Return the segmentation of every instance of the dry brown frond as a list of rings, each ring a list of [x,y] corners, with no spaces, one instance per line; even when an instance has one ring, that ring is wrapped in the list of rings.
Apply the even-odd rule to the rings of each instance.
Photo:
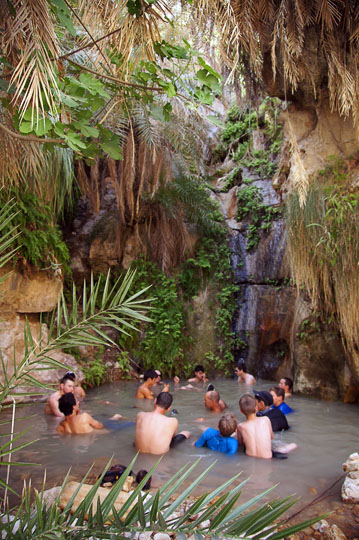
[[[34,176],[39,173],[44,162],[44,157],[40,145],[33,142],[28,142],[12,136],[4,130],[0,129],[0,184],[11,183],[17,184],[22,181],[26,182],[29,177]],[[10,131],[14,130],[9,113],[0,107],[0,123],[8,127]]]
[[[15,11],[9,9],[7,2],[2,1],[1,5],[4,18],[4,31],[1,35],[0,44],[3,53],[14,68],[10,82],[15,85],[16,89],[12,102],[19,107],[21,117],[28,107],[32,106],[36,116],[33,120],[37,122],[47,103],[51,110],[54,109],[54,102],[53,93],[57,93],[56,66],[52,60],[58,56],[58,43],[46,0],[14,0],[12,4]]]

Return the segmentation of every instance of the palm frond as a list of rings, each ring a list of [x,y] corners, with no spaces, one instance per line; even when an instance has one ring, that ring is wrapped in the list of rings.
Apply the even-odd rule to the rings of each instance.
[[[271,540],[280,540],[320,520],[323,515],[286,528],[285,521],[276,522],[296,501],[292,496],[281,499],[274,499],[257,506],[260,500],[267,497],[274,487],[266,490],[240,506],[235,506],[240,495],[244,482],[234,486],[230,492],[225,491],[230,485],[236,482],[237,475],[218,488],[197,498],[189,500],[189,496],[196,489],[211,467],[198,476],[189,486],[179,493],[177,493],[184,481],[177,472],[168,482],[153,495],[145,495],[141,492],[145,479],[137,486],[120,509],[115,508],[115,502],[136,459],[135,457],[124,473],[102,501],[96,497],[102,474],[74,512],[72,508],[76,496],[84,482],[80,483],[62,512],[58,508],[66,483],[66,478],[54,504],[46,505],[43,492],[35,496],[35,509],[31,505],[31,486],[25,488],[18,511],[11,520],[8,512],[2,515],[3,530],[9,540],[15,537],[17,529],[24,540],[43,535],[52,539],[51,533],[65,539],[69,533],[74,538],[85,538],[94,537],[103,538],[124,537],[131,533],[150,531],[164,531],[170,534],[176,532],[180,538],[193,533],[197,539],[211,534],[213,539],[220,536],[252,537],[256,539],[267,538]],[[168,504],[167,488],[172,484],[176,485],[176,494],[172,503]],[[174,515],[174,509],[178,509],[186,501],[186,508],[180,517]],[[158,465],[158,461],[148,473],[152,475]],[[186,467],[193,472],[196,463]],[[199,516],[193,521],[193,515]]]

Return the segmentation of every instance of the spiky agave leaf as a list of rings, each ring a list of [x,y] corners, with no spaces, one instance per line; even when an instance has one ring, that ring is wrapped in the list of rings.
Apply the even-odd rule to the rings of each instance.
[[[236,481],[237,475],[218,488],[193,500],[181,518],[174,520],[169,513],[180,506],[198,486],[211,467],[192,481],[191,485],[175,497],[171,488],[173,501],[169,506],[167,488],[174,483],[176,494],[184,479],[179,478],[181,471],[177,471],[171,479],[153,495],[143,495],[141,491],[146,479],[138,485],[120,511],[116,511],[113,505],[136,459],[135,457],[120,479],[111,489],[103,502],[98,501],[96,494],[102,475],[72,515],[71,510],[76,491],[63,512],[59,512],[58,507],[61,495],[66,483],[66,478],[54,504],[46,506],[42,492],[35,498],[35,507],[31,506],[31,492],[28,487],[23,493],[19,508],[12,521],[8,513],[2,515],[3,529],[8,540],[19,538],[23,540],[41,536],[52,539],[51,534],[56,532],[56,538],[67,538],[70,533],[72,538],[122,538],[125,534],[148,530],[176,532],[179,538],[194,532],[195,536],[210,535],[215,538],[233,535],[244,537],[250,536],[255,539],[268,538],[278,540],[296,532],[314,523],[324,516],[320,516],[290,527],[284,527],[285,520],[278,525],[275,521],[296,501],[291,497],[271,500],[257,507],[258,502],[265,497],[274,487],[267,490],[238,507],[232,508],[241,493],[243,482],[230,491],[217,496],[232,483]],[[125,519],[123,518],[126,512],[137,499],[137,502]],[[211,524],[203,529],[203,522],[208,517]],[[158,461],[149,472],[150,475],[157,469]],[[195,522],[191,521],[194,512],[199,515]],[[188,468],[192,473],[197,461]],[[95,503],[96,511],[91,511]],[[82,486],[83,480],[77,490]],[[16,530],[20,531],[19,537]]]

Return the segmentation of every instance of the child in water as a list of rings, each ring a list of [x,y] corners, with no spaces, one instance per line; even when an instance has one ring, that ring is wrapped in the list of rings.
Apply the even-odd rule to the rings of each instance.
[[[223,452],[229,455],[235,454],[238,449],[238,441],[230,436],[237,430],[237,421],[234,415],[230,413],[228,413],[222,416],[218,424],[218,430],[209,427],[194,444],[197,447],[201,447],[206,446],[211,449],[216,451]]]

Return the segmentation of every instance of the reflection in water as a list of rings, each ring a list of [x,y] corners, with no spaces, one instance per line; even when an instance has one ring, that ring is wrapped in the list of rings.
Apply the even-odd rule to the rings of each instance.
[[[201,457],[200,463],[189,480],[191,481],[212,463],[217,461],[201,485],[202,490],[215,487],[238,472],[243,471],[239,481],[249,477],[243,496],[247,498],[275,484],[281,484],[274,492],[276,496],[284,496],[294,492],[306,502],[312,499],[313,487],[319,493],[331,485],[342,474],[341,465],[350,453],[357,450],[359,445],[358,406],[324,402],[309,398],[293,396],[289,402],[296,412],[287,417],[292,429],[274,436],[286,443],[295,442],[299,447],[285,460],[263,460],[247,457],[241,452],[231,457],[205,448],[195,448],[191,445],[201,434],[205,427],[216,427],[221,415],[207,411],[203,404],[203,393],[192,391],[176,391],[171,385],[174,396],[173,406],[180,412],[177,416],[181,428],[192,432],[191,439],[164,455],[153,478],[152,487],[158,487],[183,465]],[[101,472],[112,456],[114,463],[128,464],[136,453],[133,445],[134,437],[134,423],[138,410],[151,410],[152,402],[134,399],[137,383],[122,381],[91,390],[81,407],[103,423],[117,412],[125,417],[118,422],[124,424],[122,429],[104,432],[96,431],[89,434],[60,436],[55,431],[60,420],[43,414],[43,404],[32,404],[19,410],[17,414],[27,419],[16,421],[16,432],[32,426],[21,442],[38,438],[38,442],[15,454],[13,459],[37,464],[26,467],[12,467],[11,480],[17,490],[21,490],[24,478],[32,477],[32,486],[41,487],[44,470],[47,469],[47,486],[52,487],[61,483],[67,471],[71,468],[71,478],[79,480],[95,462],[91,473],[93,477]],[[251,390],[233,380],[216,379],[214,385],[228,405],[229,411],[234,413],[240,422],[245,418],[239,413],[238,400],[243,393]],[[134,468],[135,473],[140,469],[148,470],[157,462],[157,456],[139,455]],[[265,381],[256,385],[256,389],[268,389],[273,383]],[[199,417],[204,417],[205,421],[201,423],[194,421]],[[6,433],[8,426],[1,426],[2,432]],[[29,420],[29,414],[36,415]],[[5,420],[5,412],[0,420]],[[5,477],[5,469],[0,473]]]

